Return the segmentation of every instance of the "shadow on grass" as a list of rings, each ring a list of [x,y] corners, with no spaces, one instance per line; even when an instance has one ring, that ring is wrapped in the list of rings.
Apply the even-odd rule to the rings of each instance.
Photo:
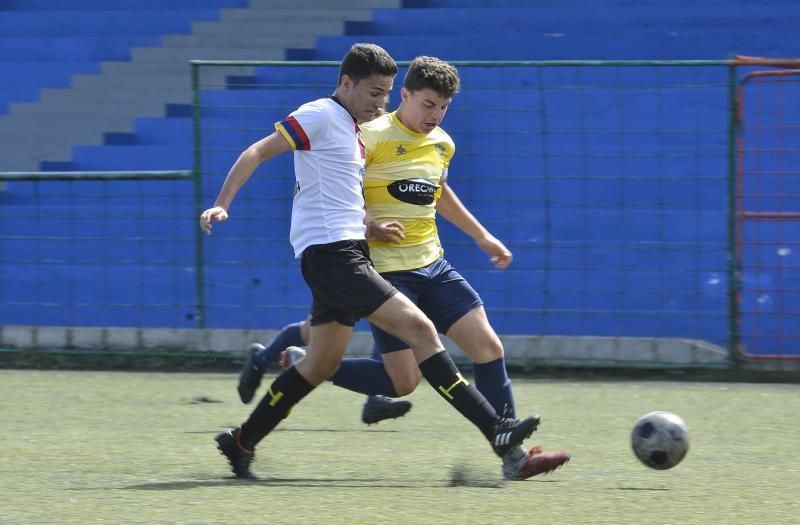
[[[617,487],[610,490],[637,491],[669,491],[669,488],[661,487]]]
[[[371,428],[353,429],[318,428],[317,428],[277,428],[272,432],[310,432],[333,433],[396,433],[400,430]],[[215,435],[225,430],[225,428],[232,428],[237,425],[231,425],[231,426],[212,431],[202,430],[189,430],[180,432],[184,434],[200,434]]]
[[[376,432],[383,433],[395,433],[399,431],[397,430],[381,429],[365,427],[367,428],[355,429],[336,429],[314,428],[278,428],[273,431],[280,432],[322,432],[345,433],[359,433],[368,432],[372,433]]]
[[[410,483],[412,482],[400,483],[393,480],[374,478],[349,479],[327,478],[278,478],[274,477],[247,479],[240,479],[232,476],[224,478],[200,480],[170,481],[146,483],[116,487],[122,490],[148,490],[152,491],[167,490],[185,490],[198,488],[242,486],[280,486],[303,487],[324,487],[329,486],[339,488],[406,488],[417,489],[423,487],[440,487],[448,485],[443,481],[435,483],[428,482]]]

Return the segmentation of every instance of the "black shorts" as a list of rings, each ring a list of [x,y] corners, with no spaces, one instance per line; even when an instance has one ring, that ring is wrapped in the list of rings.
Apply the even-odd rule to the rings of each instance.
[[[353,326],[359,318],[368,316],[398,291],[377,273],[370,258],[368,245],[365,240],[346,240],[332,243],[310,246],[303,251],[301,261],[302,274],[312,293],[311,325],[317,325],[335,321],[346,326]]]

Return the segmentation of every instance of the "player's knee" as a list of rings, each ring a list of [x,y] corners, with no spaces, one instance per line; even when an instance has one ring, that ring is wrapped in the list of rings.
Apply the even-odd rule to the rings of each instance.
[[[331,359],[317,358],[317,354],[309,353],[308,356],[300,361],[295,365],[297,369],[311,384],[318,385],[334,375],[340,366],[340,362]]]
[[[396,374],[391,377],[395,392],[398,397],[409,395],[416,389],[419,384],[421,379],[421,375],[418,368],[416,366],[414,370],[403,371],[402,373]]]
[[[409,343],[413,343],[420,346],[425,345],[438,338],[436,329],[432,322],[421,313],[412,317],[407,324],[407,331],[408,337],[412,339]]]
[[[487,363],[504,357],[504,349],[502,344],[496,336],[494,337],[474,341],[469,344],[462,346],[462,349],[474,363]]]
[[[487,344],[486,349],[486,355],[489,360],[495,360],[504,357],[504,349],[502,344],[499,338],[495,337]]]

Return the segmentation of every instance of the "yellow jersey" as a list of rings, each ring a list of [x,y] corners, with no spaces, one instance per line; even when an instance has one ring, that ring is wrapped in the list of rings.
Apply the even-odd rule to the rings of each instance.
[[[376,269],[379,273],[417,269],[431,264],[443,255],[436,225],[435,205],[441,194],[442,183],[447,177],[447,171],[455,150],[454,142],[446,132],[438,127],[428,134],[417,133],[404,126],[393,111],[361,126],[362,135],[366,150],[366,172],[364,182],[364,194],[367,212],[377,221],[397,220],[403,224],[405,238],[399,243],[374,241],[369,243],[371,256]]]

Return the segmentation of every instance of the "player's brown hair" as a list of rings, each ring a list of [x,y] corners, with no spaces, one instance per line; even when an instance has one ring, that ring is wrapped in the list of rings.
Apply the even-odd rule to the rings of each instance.
[[[457,69],[450,64],[438,58],[426,56],[419,56],[411,63],[405,76],[403,86],[410,91],[418,91],[424,89],[430,89],[445,97],[452,97],[460,90],[460,81]]]

